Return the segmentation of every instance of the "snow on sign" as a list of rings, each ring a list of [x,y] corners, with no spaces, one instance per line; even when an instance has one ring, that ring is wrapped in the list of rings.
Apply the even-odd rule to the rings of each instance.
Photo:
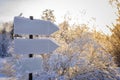
[[[27,54],[34,53],[39,54],[51,52],[55,50],[58,46],[55,42],[49,39],[16,39],[14,40],[15,46],[14,51],[19,54]]]
[[[14,49],[15,53],[22,54],[30,54],[28,59],[22,59],[17,62],[16,66],[18,66],[18,68],[21,73],[29,73],[29,80],[32,80],[32,72],[39,72],[37,71],[42,70],[42,59],[40,58],[32,58],[32,55],[31,54],[38,54],[48,53],[54,51],[58,46],[55,42],[49,39],[14,39]],[[36,19],[32,20],[27,18],[19,17],[15,17],[14,20],[14,32],[15,34],[19,34],[36,35],[49,35],[58,30],[60,29],[54,24],[49,21],[39,20]]]
[[[42,70],[43,69],[42,66],[42,62],[43,64],[42,58],[25,58],[18,60],[18,61],[16,65],[17,66],[16,71],[17,71],[22,74],[27,73],[38,72]]]
[[[30,18],[19,17],[15,17],[14,20],[14,33],[17,34],[26,34],[41,35],[49,35],[58,30],[60,29],[54,24],[49,21],[39,20],[36,19],[32,20],[28,19]]]

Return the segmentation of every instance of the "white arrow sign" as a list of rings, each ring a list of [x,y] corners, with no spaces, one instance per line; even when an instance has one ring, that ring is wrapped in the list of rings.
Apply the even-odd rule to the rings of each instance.
[[[41,54],[51,52],[55,50],[58,46],[55,42],[49,39],[15,39],[14,42],[15,48],[14,49],[15,53],[22,54],[31,54],[29,53],[34,54],[34,53],[37,54]]]
[[[30,18],[16,17],[14,19],[14,33],[17,34],[26,34],[41,35],[49,35],[58,30],[60,29],[54,24],[49,21],[39,20],[36,19],[32,20],[28,19]]]
[[[20,71],[18,72],[23,74],[26,73],[38,72],[42,70],[44,68],[42,67],[43,63],[42,58],[26,58],[24,59],[25,58],[18,60],[16,64],[17,70],[18,71]]]

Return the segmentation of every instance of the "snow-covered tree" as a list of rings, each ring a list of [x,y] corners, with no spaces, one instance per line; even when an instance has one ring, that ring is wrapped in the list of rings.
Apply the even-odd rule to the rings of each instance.
[[[3,27],[3,28],[0,33],[0,57],[3,57],[10,56],[10,53],[8,52],[10,43],[11,43],[12,39],[12,34],[11,33],[13,28],[11,23],[3,23],[1,27]]]

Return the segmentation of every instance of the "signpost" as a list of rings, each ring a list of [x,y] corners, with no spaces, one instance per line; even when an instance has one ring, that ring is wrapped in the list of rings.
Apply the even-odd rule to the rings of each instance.
[[[27,34],[32,35],[30,34],[35,35],[49,35],[58,30],[60,29],[54,24],[49,21],[40,20],[34,19],[36,20],[31,20],[28,18],[19,17],[15,17],[14,20],[14,27],[15,25],[14,29],[14,33],[17,34]]]
[[[14,44],[15,42],[14,46],[15,45],[14,51],[18,54],[28,54],[33,53],[40,54],[52,52],[59,46],[55,43],[53,43],[55,42],[49,39],[14,39]]]
[[[43,70],[42,69],[42,67],[43,61],[42,63],[42,58],[23,58],[19,60],[18,61],[16,64],[16,65],[19,70],[19,72],[23,74],[23,75],[27,73],[33,73],[39,71]]]
[[[15,48],[14,49],[15,53],[22,54],[29,54],[29,58],[27,59],[23,59],[19,61],[20,65],[19,66],[21,65],[20,69],[24,72],[28,72],[29,74],[29,80],[32,80],[32,72],[37,71],[39,71],[41,67],[41,63],[42,63],[39,58],[33,58],[33,54],[43,54],[51,52],[55,50],[58,46],[55,42],[49,39],[33,39],[33,35],[49,35],[58,30],[60,29],[54,24],[49,21],[40,20],[34,19],[34,21],[32,16],[30,16],[30,19],[21,17],[15,17],[14,20],[14,34],[18,34],[20,35],[25,34],[29,35],[29,38],[31,39],[14,39]]]

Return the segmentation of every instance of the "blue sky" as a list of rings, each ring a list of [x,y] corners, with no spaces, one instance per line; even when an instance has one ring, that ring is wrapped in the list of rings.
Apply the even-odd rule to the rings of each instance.
[[[0,22],[3,22],[13,20],[14,16],[15,16],[19,15],[22,11],[24,17],[34,16],[34,18],[36,18],[40,19],[42,11],[44,11],[46,9],[50,9],[54,10],[54,13],[56,17],[56,20],[59,24],[59,22],[63,21],[63,18],[65,14],[72,16],[73,20],[72,19],[71,23],[76,22],[83,24],[81,23],[90,23],[94,28],[94,24],[95,25],[99,26],[96,28],[104,30],[107,30],[103,27],[106,25],[110,25],[113,21],[114,22],[116,18],[115,12],[115,9],[114,9],[109,5],[108,0],[0,0]]]

